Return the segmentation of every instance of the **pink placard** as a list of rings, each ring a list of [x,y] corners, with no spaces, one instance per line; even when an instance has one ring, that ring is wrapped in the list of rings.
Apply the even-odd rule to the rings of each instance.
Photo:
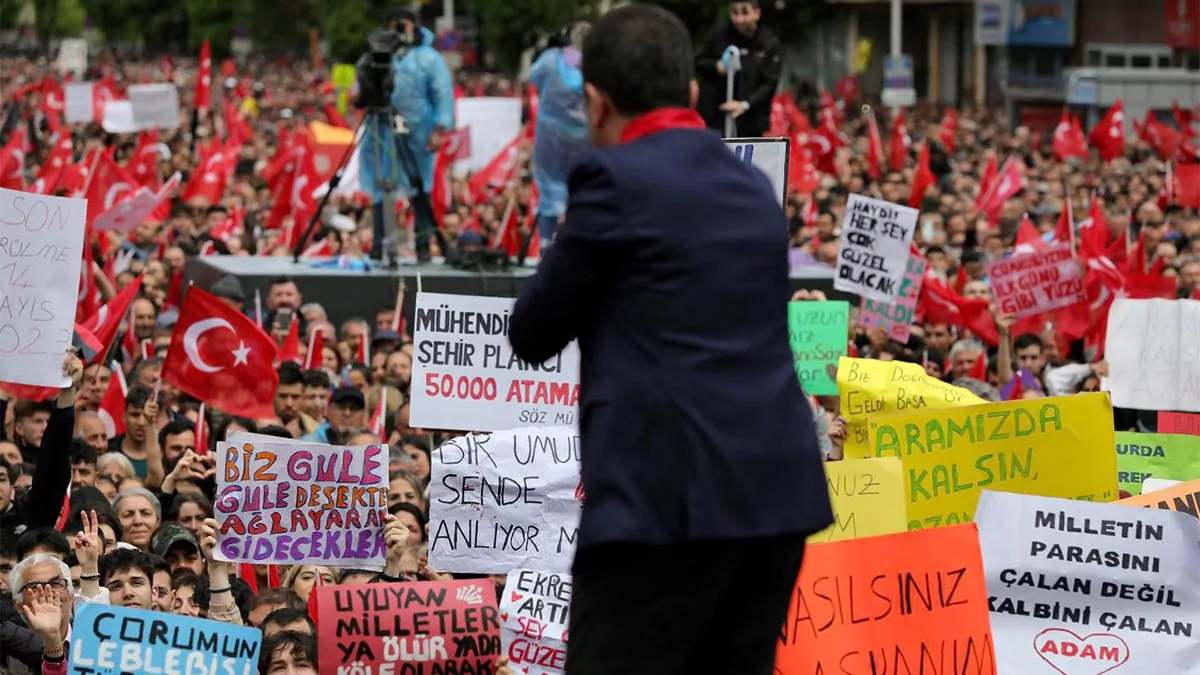
[[[1046,250],[1017,256],[988,264],[988,274],[1000,313],[1017,317],[1035,315],[1068,306],[1086,299],[1081,268],[1069,246],[1057,245]]]
[[[884,303],[864,298],[860,306],[859,325],[869,329],[881,326],[887,331],[889,338],[903,343],[908,341],[911,326],[913,322],[926,264],[926,260],[911,255],[907,262],[905,274],[901,283],[900,292],[892,303]]]

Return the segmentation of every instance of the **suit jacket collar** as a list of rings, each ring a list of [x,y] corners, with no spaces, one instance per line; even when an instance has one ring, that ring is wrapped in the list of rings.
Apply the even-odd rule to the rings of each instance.
[[[658,132],[677,129],[705,129],[705,124],[701,116],[692,109],[682,108],[661,108],[637,117],[630,121],[622,131],[621,142],[627,143]]]

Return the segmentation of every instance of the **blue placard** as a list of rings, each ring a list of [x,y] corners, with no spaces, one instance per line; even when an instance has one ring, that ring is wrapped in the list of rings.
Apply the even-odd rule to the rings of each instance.
[[[1071,47],[1074,41],[1075,0],[1010,0],[1007,42],[1008,46],[1028,46]]]
[[[219,673],[227,675],[256,675],[262,636],[260,630],[213,621],[144,610],[88,603],[78,608],[74,619],[69,671],[73,675],[95,675],[101,673]]]

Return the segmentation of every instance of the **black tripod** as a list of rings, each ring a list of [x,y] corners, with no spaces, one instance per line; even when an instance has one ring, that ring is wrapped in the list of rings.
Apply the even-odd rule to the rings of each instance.
[[[431,261],[430,235],[436,237],[440,250],[445,254],[447,246],[444,234],[437,226],[430,197],[425,188],[414,153],[409,143],[410,136],[401,116],[391,108],[371,108],[361,117],[350,145],[345,150],[327,190],[294,251],[294,261],[298,262],[305,244],[320,220],[329,199],[342,178],[346,165],[366,134],[372,134],[372,143],[383,143],[382,134],[377,132],[386,125],[392,128],[393,150],[398,161],[392,171],[403,171],[412,189],[410,203],[413,210],[417,262]],[[390,175],[379,179],[383,200],[384,237],[372,247],[372,259],[384,262],[390,269],[397,266],[393,239],[396,231],[395,212],[399,182]],[[376,147],[375,157],[380,160],[384,148]]]

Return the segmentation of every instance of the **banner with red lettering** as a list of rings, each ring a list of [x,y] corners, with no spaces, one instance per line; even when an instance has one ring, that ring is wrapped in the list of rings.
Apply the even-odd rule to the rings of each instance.
[[[1046,250],[1012,257],[989,264],[988,273],[1000,313],[1017,317],[1029,316],[1068,306],[1086,299],[1086,293],[1083,286],[1082,268],[1068,245],[1055,245]]]
[[[507,336],[509,315],[515,300],[506,298],[428,293],[418,293],[416,301],[410,421],[414,428],[491,431],[522,427],[571,425],[575,423],[579,392],[579,354],[577,345],[572,343],[558,355],[541,364],[526,363],[512,352]]]
[[[565,670],[568,635],[568,617],[571,600],[572,584],[570,575],[523,569],[509,571],[500,606],[501,637],[504,650],[513,668],[528,675],[561,675]]]
[[[457,673],[493,673],[501,648],[495,586],[488,578],[445,582],[383,583],[354,586],[322,586],[316,589],[318,609],[319,671],[321,675],[344,675],[348,673],[369,673],[373,675],[427,675]]]

